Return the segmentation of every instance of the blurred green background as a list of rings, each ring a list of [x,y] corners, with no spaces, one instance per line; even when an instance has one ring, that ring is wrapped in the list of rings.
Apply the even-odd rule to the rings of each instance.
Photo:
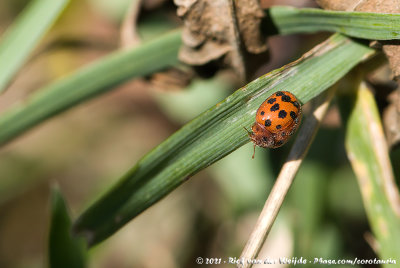
[[[49,203],[51,186],[57,183],[67,202],[73,218],[146,153],[195,116],[224,98],[241,86],[232,79],[232,74],[221,72],[211,78],[194,78],[186,88],[178,88],[162,76],[136,80],[127,83],[112,92],[81,105],[48,121],[0,149],[0,267],[44,267],[47,262],[47,244],[49,224]],[[200,267],[195,262],[196,257],[223,258],[239,256],[291,145],[275,150],[256,149],[256,158],[251,160],[253,146],[249,143],[214,165],[201,172],[127,225],[112,237],[90,251],[88,267]],[[291,189],[269,237],[260,254],[260,258],[298,257],[332,259],[370,259],[377,258],[367,242],[370,232],[357,183],[344,150],[344,131],[337,107],[333,104]],[[74,0],[66,9],[6,91],[0,98],[0,112],[44,85],[119,48],[120,30],[126,12],[132,1]],[[272,58],[257,74],[262,74],[290,62],[328,36],[322,34],[270,38]],[[180,24],[171,1],[148,1],[155,5],[144,10],[139,19],[139,33],[142,38],[149,39]],[[2,0],[0,4],[0,37],[29,1],[23,0]],[[396,178],[400,178],[400,149],[391,153]],[[297,6],[312,6],[312,1],[296,1]],[[272,4],[294,4],[289,1],[263,1]]]

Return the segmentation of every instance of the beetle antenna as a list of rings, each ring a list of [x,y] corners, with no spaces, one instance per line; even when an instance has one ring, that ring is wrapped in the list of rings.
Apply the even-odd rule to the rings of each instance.
[[[252,131],[251,133],[248,129],[247,131],[247,128],[243,127],[246,131],[247,132],[249,137],[251,137],[252,133]],[[255,149],[256,145],[254,143],[254,151],[252,157],[252,159],[254,159],[255,153]]]
[[[250,132],[247,128],[243,127],[245,129],[249,136],[251,136],[252,132]]]

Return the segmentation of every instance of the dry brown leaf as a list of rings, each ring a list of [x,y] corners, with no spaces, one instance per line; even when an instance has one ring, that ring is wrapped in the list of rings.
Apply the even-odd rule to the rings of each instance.
[[[173,0],[178,7],[177,13],[184,21],[184,29],[182,37],[184,44],[180,51],[179,58],[187,64],[200,66],[212,62],[217,62],[220,66],[232,68],[238,74],[240,81],[245,81],[247,76],[246,63],[247,54],[256,54],[266,51],[267,47],[265,40],[259,30],[259,25],[264,14],[260,7],[258,0],[239,0],[235,1],[229,0]]]
[[[389,105],[384,109],[383,114],[383,122],[388,143],[389,147],[392,148],[400,145],[400,87],[388,96]]]
[[[317,4],[324,9],[330,10],[343,11],[353,11],[357,5],[360,1],[361,0],[316,0]]]
[[[355,7],[354,11],[370,12],[389,13],[398,13],[400,10],[400,8],[398,0],[365,0],[363,1],[359,1],[359,4]]]
[[[267,43],[266,37],[263,36],[260,31],[260,26],[261,22],[264,17],[264,13],[261,8],[259,2],[256,0],[237,0],[234,1],[238,25],[241,36],[247,51],[254,54],[258,54],[263,52],[267,50]]]
[[[194,77],[194,73],[190,70],[184,70],[177,68],[170,68],[170,69],[160,72],[153,74],[150,80],[151,85],[155,90],[164,91],[177,91],[187,87],[191,81]]]
[[[229,0],[173,0],[178,7],[177,13],[184,21],[184,29],[182,37],[184,44],[180,51],[179,58],[184,62],[191,65],[203,65],[211,61],[222,59],[223,63],[233,67],[242,79],[245,75],[244,64],[240,51],[240,41],[237,35],[236,23],[233,19],[233,8]]]
[[[388,59],[392,72],[393,77],[395,80],[399,80],[400,76],[400,41],[396,40],[391,42],[386,41],[382,41],[383,45],[383,50]]]

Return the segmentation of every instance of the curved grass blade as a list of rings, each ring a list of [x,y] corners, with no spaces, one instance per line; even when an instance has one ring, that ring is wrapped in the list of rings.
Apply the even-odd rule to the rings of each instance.
[[[352,110],[348,118],[346,136],[346,150],[354,171],[357,177],[367,215],[376,240],[375,249],[382,260],[392,260],[400,259],[400,214],[400,199],[398,189],[394,181],[394,177],[379,115],[379,113],[373,95],[362,82],[356,94]]]
[[[59,268],[68,267],[84,268],[86,260],[85,251],[85,242],[80,238],[73,238],[71,232],[71,220],[64,200],[58,188],[54,188],[52,191],[51,200],[51,221],[49,239],[49,267]]]
[[[23,64],[42,37],[50,27],[69,2],[69,0],[32,0],[13,24],[3,36],[0,43],[0,93],[4,90],[15,74]]]
[[[177,59],[178,50],[181,43],[180,35],[180,31],[174,31],[170,33],[146,43],[144,43],[139,47],[129,50],[119,51],[88,66],[79,70],[75,73],[48,86],[35,94],[25,102],[13,107],[0,116],[0,145],[5,143],[27,130],[48,118],[53,116],[75,105],[93,97],[99,94],[107,91],[131,78],[147,75],[157,70],[167,67],[176,63]]]
[[[300,9],[291,7],[279,6],[273,6],[268,11],[270,21],[266,19],[264,27],[267,31],[271,27],[270,22],[272,21],[276,29],[279,34],[290,34],[323,31],[338,32],[349,36],[366,39],[379,40],[383,40],[400,39],[400,14],[388,14],[360,12],[329,11],[320,9],[308,8],[304,8]]]
[[[130,220],[173,190],[192,175],[210,165],[250,141],[243,127],[250,127],[254,119],[256,109],[270,94],[278,90],[287,90],[293,92],[303,104],[318,95],[347,73],[355,65],[373,53],[371,48],[341,35],[337,33],[295,62],[265,75],[255,80],[228,97],[187,124],[145,156],[129,171],[121,179],[111,190],[98,200],[81,215],[74,225],[74,232],[84,235],[90,245],[96,244],[110,236]]]
[[[152,42],[146,43],[136,49],[129,51],[117,52],[100,60],[96,63],[77,71],[75,73],[40,90],[30,98],[27,102],[16,107],[13,107],[0,116],[0,145],[4,144],[45,120],[77,104],[96,96],[101,93],[112,89],[112,87],[121,83],[130,78],[148,74],[154,71],[173,64],[177,62],[177,56],[180,43],[180,31],[165,35]],[[271,15],[276,23],[280,31],[284,33],[298,33],[310,31],[308,26],[313,27],[317,30],[324,30],[324,25],[312,22],[305,25],[305,27],[293,28],[293,24],[285,22],[287,10],[296,10],[296,9],[284,7],[273,7]],[[301,24],[304,15],[293,16],[294,24]],[[270,27],[267,20],[265,27]],[[327,11],[316,10],[319,12],[331,12]],[[304,20],[309,21],[306,16]],[[378,16],[383,14],[373,14]]]

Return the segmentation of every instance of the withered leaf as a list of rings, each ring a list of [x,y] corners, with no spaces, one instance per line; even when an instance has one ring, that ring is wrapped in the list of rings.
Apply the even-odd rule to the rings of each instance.
[[[221,66],[232,68],[237,74],[240,80],[245,81],[247,76],[246,69],[246,58],[248,53],[253,54],[261,53],[267,51],[267,45],[260,32],[259,26],[264,15],[264,13],[260,7],[258,0],[239,0],[235,1],[229,0],[173,0],[178,7],[177,14],[184,20],[184,29],[182,38],[184,43],[179,55],[180,60],[191,65],[203,65],[210,62],[216,62]]]
[[[360,0],[316,0],[317,4],[324,9],[330,10],[343,11],[354,11],[355,7],[360,3]]]
[[[383,114],[383,122],[388,143],[389,147],[392,148],[400,145],[400,88],[396,88],[398,89],[394,91],[388,96],[389,105],[384,109]]]

